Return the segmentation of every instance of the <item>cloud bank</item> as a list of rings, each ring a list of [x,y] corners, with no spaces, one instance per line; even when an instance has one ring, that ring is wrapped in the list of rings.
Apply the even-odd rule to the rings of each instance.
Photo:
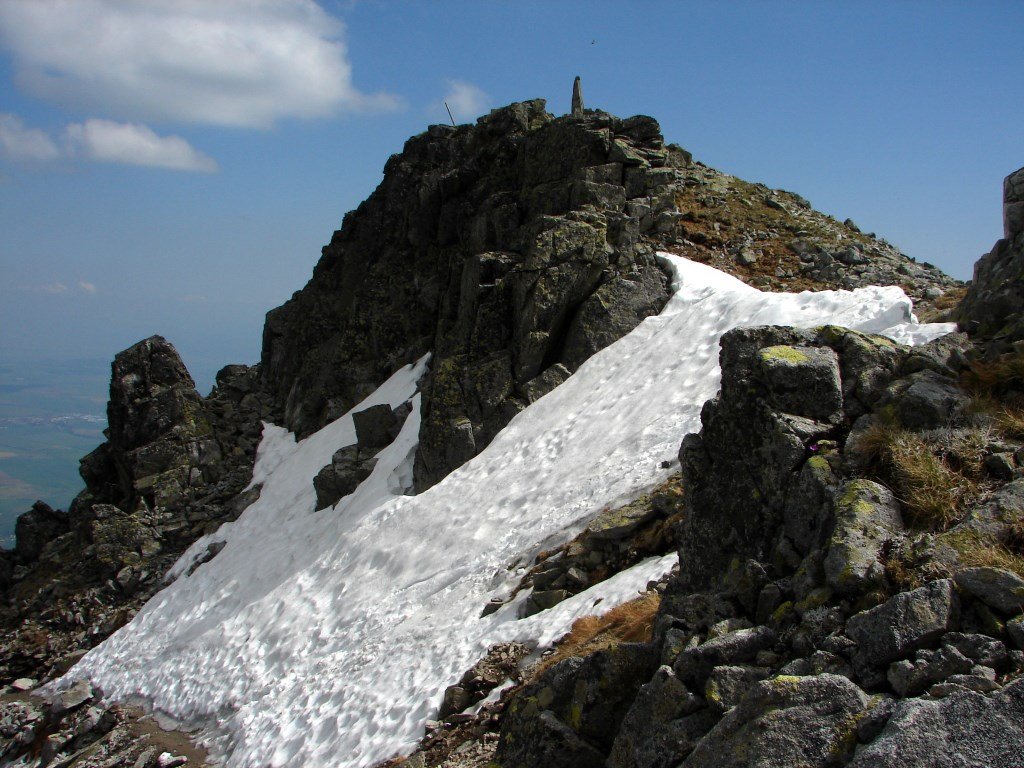
[[[213,159],[197,151],[185,140],[177,136],[159,136],[145,125],[116,123],[108,120],[92,119],[84,123],[68,125],[65,133],[69,152],[72,156],[82,156],[90,160],[190,171],[213,172],[217,170],[217,164]]]
[[[50,137],[42,130],[26,127],[18,116],[6,113],[0,113],[0,153],[11,159],[22,161],[50,161],[56,159],[60,156],[60,150]]]
[[[26,127],[18,116],[0,112],[0,155],[16,161],[45,162],[67,158],[109,163],[117,163],[185,171],[214,172],[219,168],[213,159],[195,149],[184,139],[175,135],[161,136],[145,125],[113,122],[108,120],[94,119],[68,125],[59,142],[40,129]]]
[[[3,0],[0,4],[0,42],[14,57],[17,83],[32,94],[60,104],[132,121],[173,122],[267,129],[281,119],[326,116],[337,112],[391,109],[399,103],[393,95],[363,93],[355,87],[342,36],[343,26],[312,0],[99,0]]]

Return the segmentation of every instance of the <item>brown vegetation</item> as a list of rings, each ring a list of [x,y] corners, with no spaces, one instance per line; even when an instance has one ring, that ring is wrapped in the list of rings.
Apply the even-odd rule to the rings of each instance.
[[[646,642],[650,640],[654,622],[660,602],[660,593],[650,591],[631,601],[618,606],[601,616],[584,616],[574,622],[569,632],[557,642],[552,653],[544,657],[529,673],[533,679],[546,669],[558,662],[571,657],[585,656],[624,642]]]

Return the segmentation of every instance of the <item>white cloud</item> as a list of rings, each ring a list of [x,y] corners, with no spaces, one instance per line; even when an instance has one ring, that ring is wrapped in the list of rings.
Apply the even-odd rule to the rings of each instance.
[[[186,303],[205,303],[207,300],[207,296],[203,294],[189,294],[182,296],[181,300]]]
[[[443,100],[451,110],[456,122],[466,122],[474,119],[485,112],[489,104],[489,97],[484,91],[475,85],[461,80],[446,80],[447,90]]]
[[[340,110],[358,111],[395,108],[399,100],[388,94],[364,94],[354,86],[340,23],[312,0],[32,0],[1,0],[0,5],[0,42],[13,54],[19,84],[39,97],[132,120],[189,122],[230,126],[267,127],[284,118],[325,116]]]
[[[41,130],[25,127],[21,119],[15,115],[7,113],[0,113],[0,150],[4,156],[16,160],[47,161],[56,159],[60,153],[59,149],[46,133]]]
[[[183,138],[176,136],[159,136],[145,125],[120,123],[92,118],[84,123],[70,124],[64,133],[70,154],[101,162],[108,162],[157,167],[178,170],[212,172],[217,170],[217,164],[213,159],[197,151]]]
[[[81,279],[78,281],[78,285],[81,290],[89,294],[95,294],[97,290],[95,284]]]
[[[25,286],[20,286],[18,290],[55,295],[63,294],[67,292],[68,288],[64,283],[58,282],[48,283],[48,284]]]

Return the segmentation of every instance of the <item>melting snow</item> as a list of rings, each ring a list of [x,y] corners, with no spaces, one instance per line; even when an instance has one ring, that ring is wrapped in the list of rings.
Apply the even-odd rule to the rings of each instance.
[[[132,622],[87,655],[68,677],[89,677],[113,698],[139,697],[176,720],[212,725],[212,745],[229,766],[367,766],[407,749],[422,735],[424,721],[434,715],[443,691],[496,642],[514,640],[548,644],[566,632],[574,619],[626,601],[671,567],[675,556],[651,559],[530,619],[515,619],[521,597],[489,617],[478,618],[489,597],[508,594],[537,550],[570,539],[603,506],[625,503],[668,476],[660,461],[674,459],[683,435],[698,430],[701,405],[719,389],[718,342],[723,332],[741,325],[778,324],[809,327],[830,322],[919,344],[953,329],[950,325],[918,326],[908,298],[896,287],[799,294],[763,293],[711,268],[673,256],[662,257],[675,273],[675,293],[661,313],[588,361],[568,381],[518,415],[481,454],[420,496],[404,496],[419,426],[419,399],[414,386],[428,362],[402,368],[354,410],[384,402],[395,406],[411,398],[415,407],[395,442],[381,451],[372,476],[333,508],[314,513],[313,477],[338,448],[356,442],[350,413],[297,444],[286,430],[266,425],[253,479],[264,484],[261,497],[236,521],[194,544],[172,572],[179,578],[152,599]],[[212,540],[227,542],[221,554],[189,576],[182,575]]]

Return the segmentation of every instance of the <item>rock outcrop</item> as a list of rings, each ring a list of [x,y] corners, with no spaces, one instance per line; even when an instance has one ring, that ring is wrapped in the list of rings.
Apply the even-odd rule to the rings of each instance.
[[[1003,188],[1003,213],[1004,231],[1003,238],[997,241],[993,249],[976,263],[973,277],[965,297],[958,310],[957,319],[971,335],[983,340],[994,342],[998,351],[1008,351],[1015,342],[1024,340],[1024,228],[1024,167],[1005,177]]]
[[[1017,480],[1007,483],[987,470],[986,456],[1017,451],[1022,436],[998,430],[998,412],[959,388],[972,369],[969,340],[962,333],[913,350],[882,338],[834,327],[805,330],[758,326],[732,331],[721,339],[722,388],[703,408],[701,432],[684,438],[680,452],[685,504],[676,536],[681,567],[665,588],[653,637],[648,644],[624,644],[596,656],[561,661],[508,701],[495,760],[504,767],[529,765],[658,768],[670,766],[1017,765],[1024,748],[1021,730],[1007,725],[1020,716],[1024,647],[1024,548],[1014,532],[1024,525],[1024,508],[1015,502]],[[942,516],[926,508],[922,473],[949,471],[927,482],[976,488]],[[924,446],[906,460],[905,446]]]
[[[389,159],[382,184],[346,221],[327,246],[308,286],[268,316],[264,337],[263,376],[281,404],[286,425],[304,435],[349,409],[400,365],[433,351],[431,374],[423,389],[423,417],[416,468],[417,487],[427,487],[482,449],[514,414],[556,383],[550,369],[571,372],[593,353],[631,330],[642,318],[658,312],[668,297],[668,282],[642,238],[641,218],[627,211],[626,199],[666,191],[674,169],[688,163],[683,152],[666,150],[655,120],[639,117],[624,121],[599,112],[576,118],[552,118],[539,100],[496,110],[473,126],[437,126],[408,141],[402,153]],[[627,195],[627,175],[637,193]]]
[[[86,485],[66,513],[39,503],[17,520],[15,551],[3,555],[6,603],[0,606],[0,641],[6,652],[0,660],[0,673],[11,679],[25,674],[36,679],[62,672],[84,653],[130,619],[139,606],[161,587],[163,574],[191,542],[237,516],[259,492],[241,493],[249,481],[262,424],[271,411],[271,398],[260,390],[258,369],[237,365],[227,366],[217,374],[215,389],[203,399],[173,346],[157,335],[118,353],[112,365],[106,442],[82,459],[80,470]]]

